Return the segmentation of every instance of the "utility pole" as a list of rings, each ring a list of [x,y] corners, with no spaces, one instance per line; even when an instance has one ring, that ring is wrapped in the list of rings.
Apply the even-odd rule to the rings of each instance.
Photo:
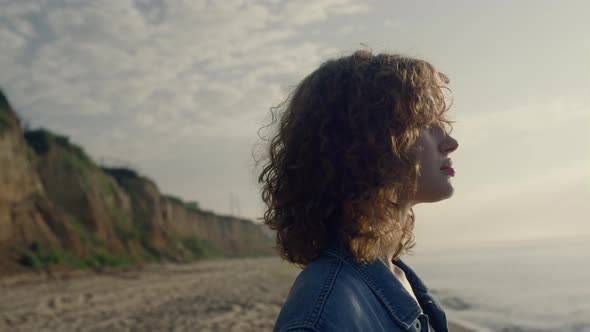
[[[230,215],[233,216],[234,214],[234,206],[233,197],[233,193],[230,192],[229,197],[229,205]]]
[[[237,195],[231,192],[230,191],[229,200],[229,205],[230,215],[235,216],[239,216],[241,213],[239,199]]]
[[[235,200],[236,210],[237,216],[240,216],[241,214],[240,207],[239,198],[236,194],[235,196]]]

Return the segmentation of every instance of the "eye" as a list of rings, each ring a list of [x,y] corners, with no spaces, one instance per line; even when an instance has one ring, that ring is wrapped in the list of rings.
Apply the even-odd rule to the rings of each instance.
[[[429,133],[433,136],[437,137],[442,136],[444,137],[446,135],[446,131],[445,130],[442,126],[438,124],[433,124],[435,125],[428,126],[427,129]]]

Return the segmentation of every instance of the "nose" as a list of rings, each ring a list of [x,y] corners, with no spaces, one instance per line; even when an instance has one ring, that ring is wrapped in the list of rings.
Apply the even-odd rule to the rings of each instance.
[[[442,152],[446,154],[447,154],[451,153],[457,149],[459,145],[456,139],[449,135],[446,138],[446,139],[442,145]]]

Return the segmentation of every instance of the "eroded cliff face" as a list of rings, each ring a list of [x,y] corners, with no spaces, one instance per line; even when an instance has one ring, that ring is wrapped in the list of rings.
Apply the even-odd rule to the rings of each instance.
[[[234,256],[272,254],[272,239],[263,227],[248,220],[217,215],[200,209],[179,199],[162,195],[153,181],[130,170],[121,168],[99,168],[81,149],[66,138],[43,130],[22,132],[18,118],[0,90],[0,275],[26,270],[22,263],[23,254],[32,247],[50,252],[66,253],[67,257],[77,257],[77,263],[85,259],[97,264],[116,256],[134,262],[158,259],[178,261],[204,257],[212,250],[219,254]]]
[[[256,224],[249,220],[226,216],[221,216],[202,210],[188,207],[184,204],[175,199],[164,197],[163,203],[164,219],[168,229],[172,230],[177,237],[181,238],[186,238],[196,234],[205,239],[226,252],[244,255],[261,255],[273,253],[273,243],[270,236],[265,230],[262,225]]]
[[[167,228],[163,218],[162,203],[162,197],[155,183],[149,179],[141,176],[133,171],[125,169],[106,168],[102,170],[111,176],[125,193],[129,200],[130,207],[132,211],[132,216],[131,221],[134,229],[137,230],[137,238],[149,254],[157,257],[175,260],[182,260],[183,256],[183,250],[179,247],[173,231]]]
[[[43,246],[60,249],[68,247],[79,251],[83,250],[72,228],[62,223],[63,213],[50,202],[47,198],[33,164],[36,157],[26,143],[17,117],[12,110],[5,96],[0,91],[0,239],[0,271],[19,271],[24,268],[17,262],[19,249],[26,248],[35,242]]]
[[[48,198],[56,205],[62,208],[68,215],[68,222],[84,227],[95,237],[103,240],[107,249],[119,253],[125,253],[124,245],[115,233],[115,226],[125,218],[131,218],[131,210],[128,197],[119,189],[114,180],[106,175],[77,147],[69,143],[65,138],[57,136],[43,130],[38,130],[25,133],[26,138],[37,154],[36,168]]]

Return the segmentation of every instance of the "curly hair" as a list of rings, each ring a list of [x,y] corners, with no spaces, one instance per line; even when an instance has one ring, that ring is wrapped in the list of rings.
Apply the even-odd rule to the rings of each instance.
[[[285,101],[271,109],[272,123],[268,127],[278,123],[278,127],[271,137],[263,158],[258,163],[265,161],[257,179],[262,187],[262,199],[266,206],[263,222],[276,232],[277,248],[283,258],[302,267],[317,258],[323,250],[338,241],[345,245],[357,262],[366,263],[375,260],[383,250],[395,250],[394,259],[414,246],[413,226],[415,218],[412,208],[405,221],[401,219],[401,201],[416,194],[420,165],[411,151],[421,129],[434,124],[452,125],[443,114],[448,110],[444,95],[449,79],[425,61],[394,54],[373,55],[370,51],[360,50],[351,55],[329,60],[302,80]]]

